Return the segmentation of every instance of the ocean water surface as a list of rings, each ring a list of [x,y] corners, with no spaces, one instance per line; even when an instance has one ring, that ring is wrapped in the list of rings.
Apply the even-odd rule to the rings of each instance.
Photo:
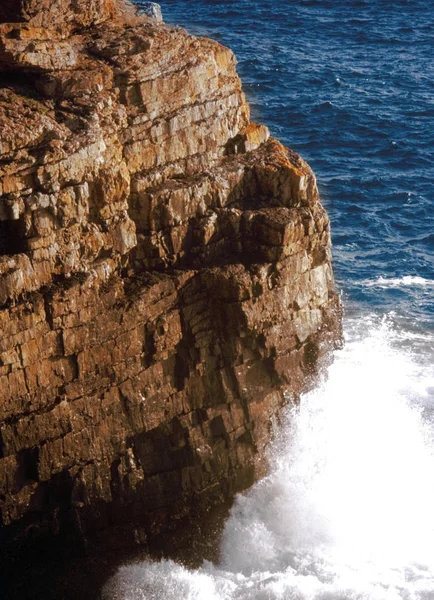
[[[161,2],[166,22],[183,25],[193,34],[211,36],[234,50],[254,120],[268,124],[273,135],[302,155],[315,170],[323,203],[331,217],[335,276],[345,304],[345,349],[338,351],[327,378],[315,391],[303,397],[299,406],[290,408],[269,452],[270,475],[238,498],[224,529],[218,564],[205,562],[196,571],[170,561],[144,562],[122,567],[104,588],[103,598],[113,600],[434,600],[434,59],[434,5],[428,0],[281,0],[167,0]]]

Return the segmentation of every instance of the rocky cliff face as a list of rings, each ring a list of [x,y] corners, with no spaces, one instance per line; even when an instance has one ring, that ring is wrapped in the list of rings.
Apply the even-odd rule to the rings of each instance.
[[[110,0],[9,0],[0,7],[0,333],[0,542],[3,549],[17,549],[22,542],[65,538],[86,544],[121,531],[127,543],[144,543],[182,518],[249,486],[261,470],[261,458],[270,433],[270,422],[287,400],[308,388],[317,370],[340,339],[340,314],[331,271],[329,220],[319,201],[314,176],[305,161],[269,137],[266,127],[252,124],[230,49],[136,14],[130,6]]]

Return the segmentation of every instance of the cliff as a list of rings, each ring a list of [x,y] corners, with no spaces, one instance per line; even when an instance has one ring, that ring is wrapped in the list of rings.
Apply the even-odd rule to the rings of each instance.
[[[267,127],[252,124],[231,50],[136,13],[131,6],[112,0],[8,0],[0,8],[0,470],[1,545],[4,556],[50,540],[80,546],[122,536],[124,545],[146,544],[164,530],[249,486],[263,470],[263,450],[269,439],[271,420],[285,403],[307,389],[341,337],[339,302],[333,288],[329,219],[319,201],[314,174],[301,158],[269,137]]]

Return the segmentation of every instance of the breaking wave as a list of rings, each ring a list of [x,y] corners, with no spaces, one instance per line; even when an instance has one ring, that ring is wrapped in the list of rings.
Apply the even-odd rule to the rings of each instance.
[[[304,396],[299,405],[289,408],[270,450],[270,474],[247,493],[238,497],[223,532],[219,565],[206,562],[197,570],[190,570],[171,561],[147,562],[123,566],[107,584],[103,593],[104,600],[427,600],[434,598],[434,434],[434,373],[413,353],[400,346],[398,337],[405,338],[405,331],[398,334],[391,320],[358,319],[347,323],[346,347],[337,353],[327,378],[318,389]]]

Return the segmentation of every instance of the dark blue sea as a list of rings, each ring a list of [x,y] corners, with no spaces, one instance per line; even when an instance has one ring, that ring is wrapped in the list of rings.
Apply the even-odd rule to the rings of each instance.
[[[322,201],[331,217],[335,279],[345,307],[345,348],[338,352],[325,380],[288,412],[269,449],[270,474],[237,500],[222,534],[219,562],[191,570],[171,561],[145,562],[123,567],[105,588],[105,599],[131,600],[434,600],[434,4],[428,0],[203,0],[161,0],[165,22],[181,25],[194,35],[209,36],[234,50],[254,121],[268,124],[272,134],[307,160],[317,176]]]

